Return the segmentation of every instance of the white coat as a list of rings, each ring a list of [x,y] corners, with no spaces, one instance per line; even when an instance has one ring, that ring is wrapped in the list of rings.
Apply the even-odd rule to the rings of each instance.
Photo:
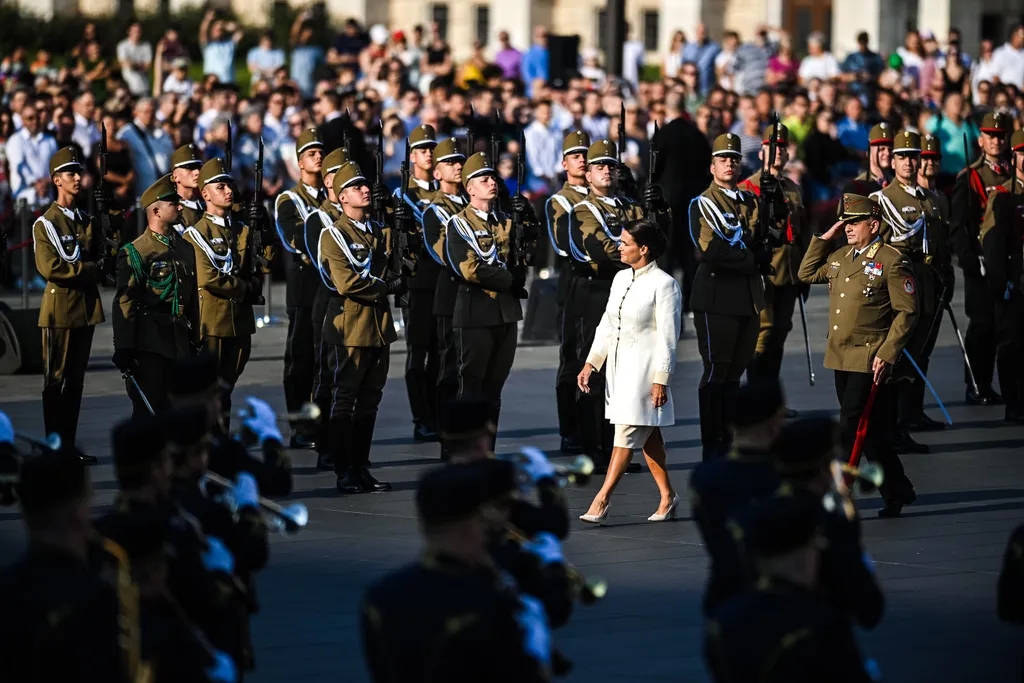
[[[606,309],[599,324],[587,360],[598,371],[605,365],[605,416],[613,424],[666,427],[674,424],[674,407],[670,385],[676,362],[676,346],[680,331],[682,297],[677,281],[653,262],[638,270],[628,268],[618,273],[613,280]],[[666,385],[667,402],[659,408],[655,408],[651,396],[651,390],[654,383]]]

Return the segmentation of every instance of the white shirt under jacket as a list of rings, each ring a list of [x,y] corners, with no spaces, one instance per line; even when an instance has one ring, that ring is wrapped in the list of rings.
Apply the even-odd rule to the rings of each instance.
[[[676,346],[680,331],[681,293],[676,281],[653,262],[638,270],[628,268],[618,273],[613,280],[607,306],[598,327],[587,360],[598,371],[606,364],[605,416],[613,424],[666,427],[674,424],[674,408],[670,385],[676,362]],[[651,390],[654,383],[666,385],[667,402],[661,407],[655,409],[651,397]]]

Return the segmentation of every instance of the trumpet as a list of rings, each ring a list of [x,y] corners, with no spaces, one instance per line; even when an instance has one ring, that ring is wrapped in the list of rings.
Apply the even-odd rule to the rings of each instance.
[[[62,440],[59,434],[55,432],[50,434],[44,438],[35,437],[15,430],[14,435],[15,438],[41,450],[55,452],[60,450],[62,445]]]
[[[302,405],[298,411],[287,413],[277,415],[278,421],[283,421],[303,423],[314,423],[320,420],[322,413],[320,406],[315,403],[307,402]],[[244,409],[240,409],[236,413],[236,418],[243,419],[253,416],[250,410]]]
[[[873,463],[866,463],[859,467],[854,467],[845,462],[833,461],[832,466],[833,481],[834,485],[832,490],[825,494],[822,501],[824,508],[829,512],[842,512],[848,520],[856,519],[856,510],[851,495],[851,487],[855,487],[856,493],[867,493],[881,486],[884,481],[884,473],[881,467]]]
[[[260,496],[257,503],[266,516],[269,529],[274,532],[280,532],[284,535],[294,535],[308,524],[309,515],[307,506],[302,503],[296,503],[287,506],[283,506],[267,498]],[[230,480],[213,472],[206,472],[200,481],[200,489],[208,498],[217,499],[233,511],[237,509],[237,504],[230,490],[233,484]],[[215,496],[209,492],[208,485],[211,481],[215,485],[222,487],[223,491]]]
[[[566,560],[564,564],[575,598],[585,605],[593,605],[606,596],[608,587],[607,581],[599,577],[585,577],[576,567]],[[530,539],[519,529],[511,523],[506,523],[506,532],[508,537],[520,545],[528,543]]]
[[[571,484],[579,486],[583,486],[587,484],[595,468],[592,459],[585,455],[579,455],[570,463],[566,465],[552,463],[555,473],[556,481],[563,487]],[[509,454],[504,454],[497,457],[511,461],[518,465],[529,463],[528,458],[519,451]]]

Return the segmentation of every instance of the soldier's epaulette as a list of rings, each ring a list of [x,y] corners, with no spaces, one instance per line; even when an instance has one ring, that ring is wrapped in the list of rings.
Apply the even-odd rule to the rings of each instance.
[[[880,249],[884,244],[880,242],[876,242],[872,245],[871,245],[866,253],[867,258],[874,258]]]

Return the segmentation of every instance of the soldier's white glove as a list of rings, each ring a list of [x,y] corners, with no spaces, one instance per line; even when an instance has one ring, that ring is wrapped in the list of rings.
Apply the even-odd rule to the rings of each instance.
[[[201,559],[205,568],[209,571],[219,571],[229,574],[233,574],[234,564],[234,560],[232,555],[225,545],[219,538],[212,536],[206,536],[207,550],[201,555]]]
[[[524,650],[545,667],[550,666],[552,642],[551,634],[546,613],[541,602],[535,598],[527,595],[519,595],[519,601],[522,608],[516,615],[517,622],[524,634]]]
[[[244,427],[253,433],[258,439],[261,445],[268,439],[274,439],[282,442],[282,435],[277,425],[276,415],[268,403],[257,398],[251,397],[246,397],[246,402],[249,408],[249,415],[243,422]]]
[[[233,489],[233,495],[238,508],[258,506],[259,496],[258,486],[254,476],[247,472],[242,472],[237,475],[235,485]]]
[[[214,664],[205,670],[207,678],[210,683],[236,683],[238,679],[238,675],[237,668],[232,658],[227,654],[219,650],[214,650]]]
[[[543,478],[555,476],[555,469],[546,456],[542,451],[534,447],[527,446],[520,449],[521,454],[526,457],[526,462],[522,467],[535,484]]]
[[[554,564],[564,562],[564,557],[560,543],[556,536],[549,532],[540,532],[534,536],[531,540],[522,544],[523,549],[539,558],[543,564]]]

